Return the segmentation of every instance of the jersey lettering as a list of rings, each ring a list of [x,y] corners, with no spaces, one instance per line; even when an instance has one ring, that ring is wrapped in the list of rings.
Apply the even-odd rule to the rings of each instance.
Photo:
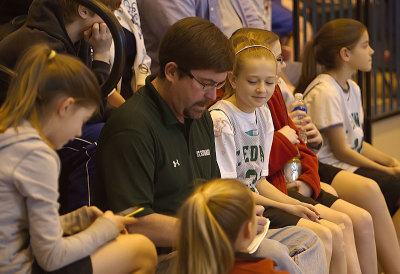
[[[257,182],[257,174],[256,170],[252,169],[249,169],[246,173],[246,178],[253,178],[253,180],[249,183],[248,187],[250,188],[252,192],[258,193],[258,191],[257,191],[255,186]]]
[[[360,127],[359,115],[358,112],[354,112],[356,113],[351,113],[351,115],[354,121],[356,126]]]
[[[264,162],[264,154],[263,150],[261,146],[243,146],[242,151],[243,149],[243,157],[245,162],[253,162],[257,161],[259,156],[260,156],[261,162]],[[237,155],[241,154],[240,153],[237,152]]]

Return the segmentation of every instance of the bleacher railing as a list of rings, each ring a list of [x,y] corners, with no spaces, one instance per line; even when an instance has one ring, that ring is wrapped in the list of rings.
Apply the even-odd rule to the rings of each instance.
[[[314,35],[324,23],[330,20],[337,18],[351,18],[356,19],[362,22],[367,26],[369,33],[371,46],[375,51],[373,58],[373,67],[371,72],[365,73],[360,72],[356,75],[356,79],[361,88],[363,96],[363,102],[365,117],[365,123],[364,128],[366,141],[371,142],[372,123],[395,115],[400,114],[400,19],[400,1],[392,0],[293,0],[293,13],[294,54],[295,60],[301,60],[300,45],[300,24],[299,18],[301,15],[305,19],[302,26],[304,38],[302,37],[301,41],[306,41],[307,34],[306,21],[311,23]]]

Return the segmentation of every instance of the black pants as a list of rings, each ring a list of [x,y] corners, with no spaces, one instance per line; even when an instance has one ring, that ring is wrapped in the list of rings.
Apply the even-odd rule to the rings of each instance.
[[[395,177],[384,172],[369,168],[360,167],[353,173],[368,178],[369,178],[377,182],[385,199],[389,211],[392,217],[399,208],[400,194],[400,180]],[[334,167],[330,165],[324,164],[320,162],[319,165],[319,173],[321,181],[326,183],[331,184],[335,177],[342,169]]]

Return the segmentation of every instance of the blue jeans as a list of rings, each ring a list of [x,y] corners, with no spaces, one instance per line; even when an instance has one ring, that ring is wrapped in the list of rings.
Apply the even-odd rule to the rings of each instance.
[[[270,229],[265,238],[261,243],[258,249],[252,256],[266,258],[264,257],[270,258],[278,264],[274,269],[285,271],[287,271],[292,274],[328,274],[328,268],[323,245],[316,234],[307,228],[293,226],[289,226],[278,229]],[[167,254],[159,255],[156,273],[161,274],[168,273],[168,269],[171,261],[177,254],[175,250],[174,252]]]
[[[257,257],[267,257],[273,259],[277,264],[276,270],[285,270],[292,274],[302,273],[303,274],[323,274],[328,273],[328,268],[323,245],[316,234],[306,228],[293,226],[290,226],[278,229],[269,229],[266,238],[261,243],[257,251],[253,255]]]

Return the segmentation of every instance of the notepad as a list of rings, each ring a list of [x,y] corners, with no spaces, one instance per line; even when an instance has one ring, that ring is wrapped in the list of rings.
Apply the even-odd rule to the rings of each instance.
[[[264,227],[263,231],[257,234],[252,242],[248,247],[247,249],[249,254],[253,254],[258,248],[262,241],[266,235],[269,228],[270,222],[269,218],[268,220],[267,218],[267,222]]]

